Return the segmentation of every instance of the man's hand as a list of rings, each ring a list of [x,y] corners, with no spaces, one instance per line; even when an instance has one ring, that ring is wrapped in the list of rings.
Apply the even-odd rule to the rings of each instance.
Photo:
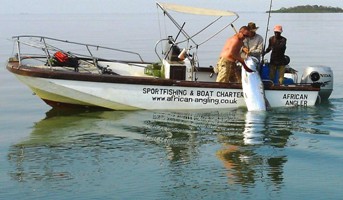
[[[249,49],[247,47],[243,47],[242,50],[244,53],[248,55],[249,53]]]

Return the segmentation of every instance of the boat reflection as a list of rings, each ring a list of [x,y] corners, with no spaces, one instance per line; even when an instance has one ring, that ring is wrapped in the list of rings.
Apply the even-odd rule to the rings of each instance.
[[[72,171],[54,171],[55,166],[66,165],[75,160],[94,159],[94,163],[109,162],[114,159],[111,155],[115,152],[117,156],[125,156],[127,152],[140,152],[144,154],[148,151],[153,154],[160,153],[162,148],[165,155],[163,159],[169,162],[170,171],[179,171],[183,165],[197,166],[199,158],[216,154],[226,168],[219,169],[227,172],[229,183],[251,187],[258,181],[263,182],[268,180],[274,185],[281,187],[283,180],[283,168],[287,160],[287,155],[281,150],[289,145],[296,145],[290,138],[294,132],[305,130],[310,133],[327,134],[326,130],[321,130],[313,126],[306,126],[307,119],[300,118],[305,114],[313,118],[316,124],[321,123],[315,111],[276,110],[271,112],[255,113],[240,109],[216,111],[109,111],[94,111],[90,112],[78,111],[62,111],[53,109],[46,113],[46,117],[35,124],[29,137],[10,148],[8,158],[14,169],[10,173],[12,178],[20,181],[29,179],[40,180],[47,178],[73,178]],[[215,153],[206,151],[204,146],[211,146],[219,150]]]

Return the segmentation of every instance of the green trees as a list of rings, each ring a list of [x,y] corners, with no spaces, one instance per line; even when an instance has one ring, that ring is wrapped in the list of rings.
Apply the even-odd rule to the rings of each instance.
[[[277,10],[273,10],[270,12],[275,13],[342,13],[343,11],[343,9],[338,7],[332,7],[313,5],[304,5],[302,6],[298,6],[287,8],[282,7],[281,9]]]

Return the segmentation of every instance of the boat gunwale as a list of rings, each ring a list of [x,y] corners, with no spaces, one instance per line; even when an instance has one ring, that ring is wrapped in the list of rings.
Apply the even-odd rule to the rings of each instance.
[[[228,89],[242,89],[242,85],[239,83],[229,83],[207,82],[164,79],[156,77],[148,77],[126,76],[107,74],[101,74],[83,73],[72,71],[58,71],[48,66],[46,70],[41,68],[25,65],[20,65],[18,61],[9,61],[6,66],[7,70],[15,74],[25,76],[41,78],[54,79],[77,81],[97,82],[108,83],[128,84],[164,86],[192,87],[205,88],[215,88],[219,89],[223,88]],[[296,91],[320,91],[320,85],[314,84],[305,84],[281,85],[274,85],[267,82],[264,85],[264,90]]]

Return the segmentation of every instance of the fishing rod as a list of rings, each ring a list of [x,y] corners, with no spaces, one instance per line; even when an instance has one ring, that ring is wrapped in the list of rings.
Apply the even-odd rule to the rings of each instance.
[[[236,34],[238,33],[234,25],[233,24],[232,22],[231,25],[231,26]]]
[[[261,63],[265,62],[264,61],[264,54],[266,47],[267,37],[269,29],[270,18],[272,6],[272,0],[270,1],[270,5],[268,13],[269,13],[268,16],[267,24],[266,28],[265,39],[263,48],[262,57]]]

